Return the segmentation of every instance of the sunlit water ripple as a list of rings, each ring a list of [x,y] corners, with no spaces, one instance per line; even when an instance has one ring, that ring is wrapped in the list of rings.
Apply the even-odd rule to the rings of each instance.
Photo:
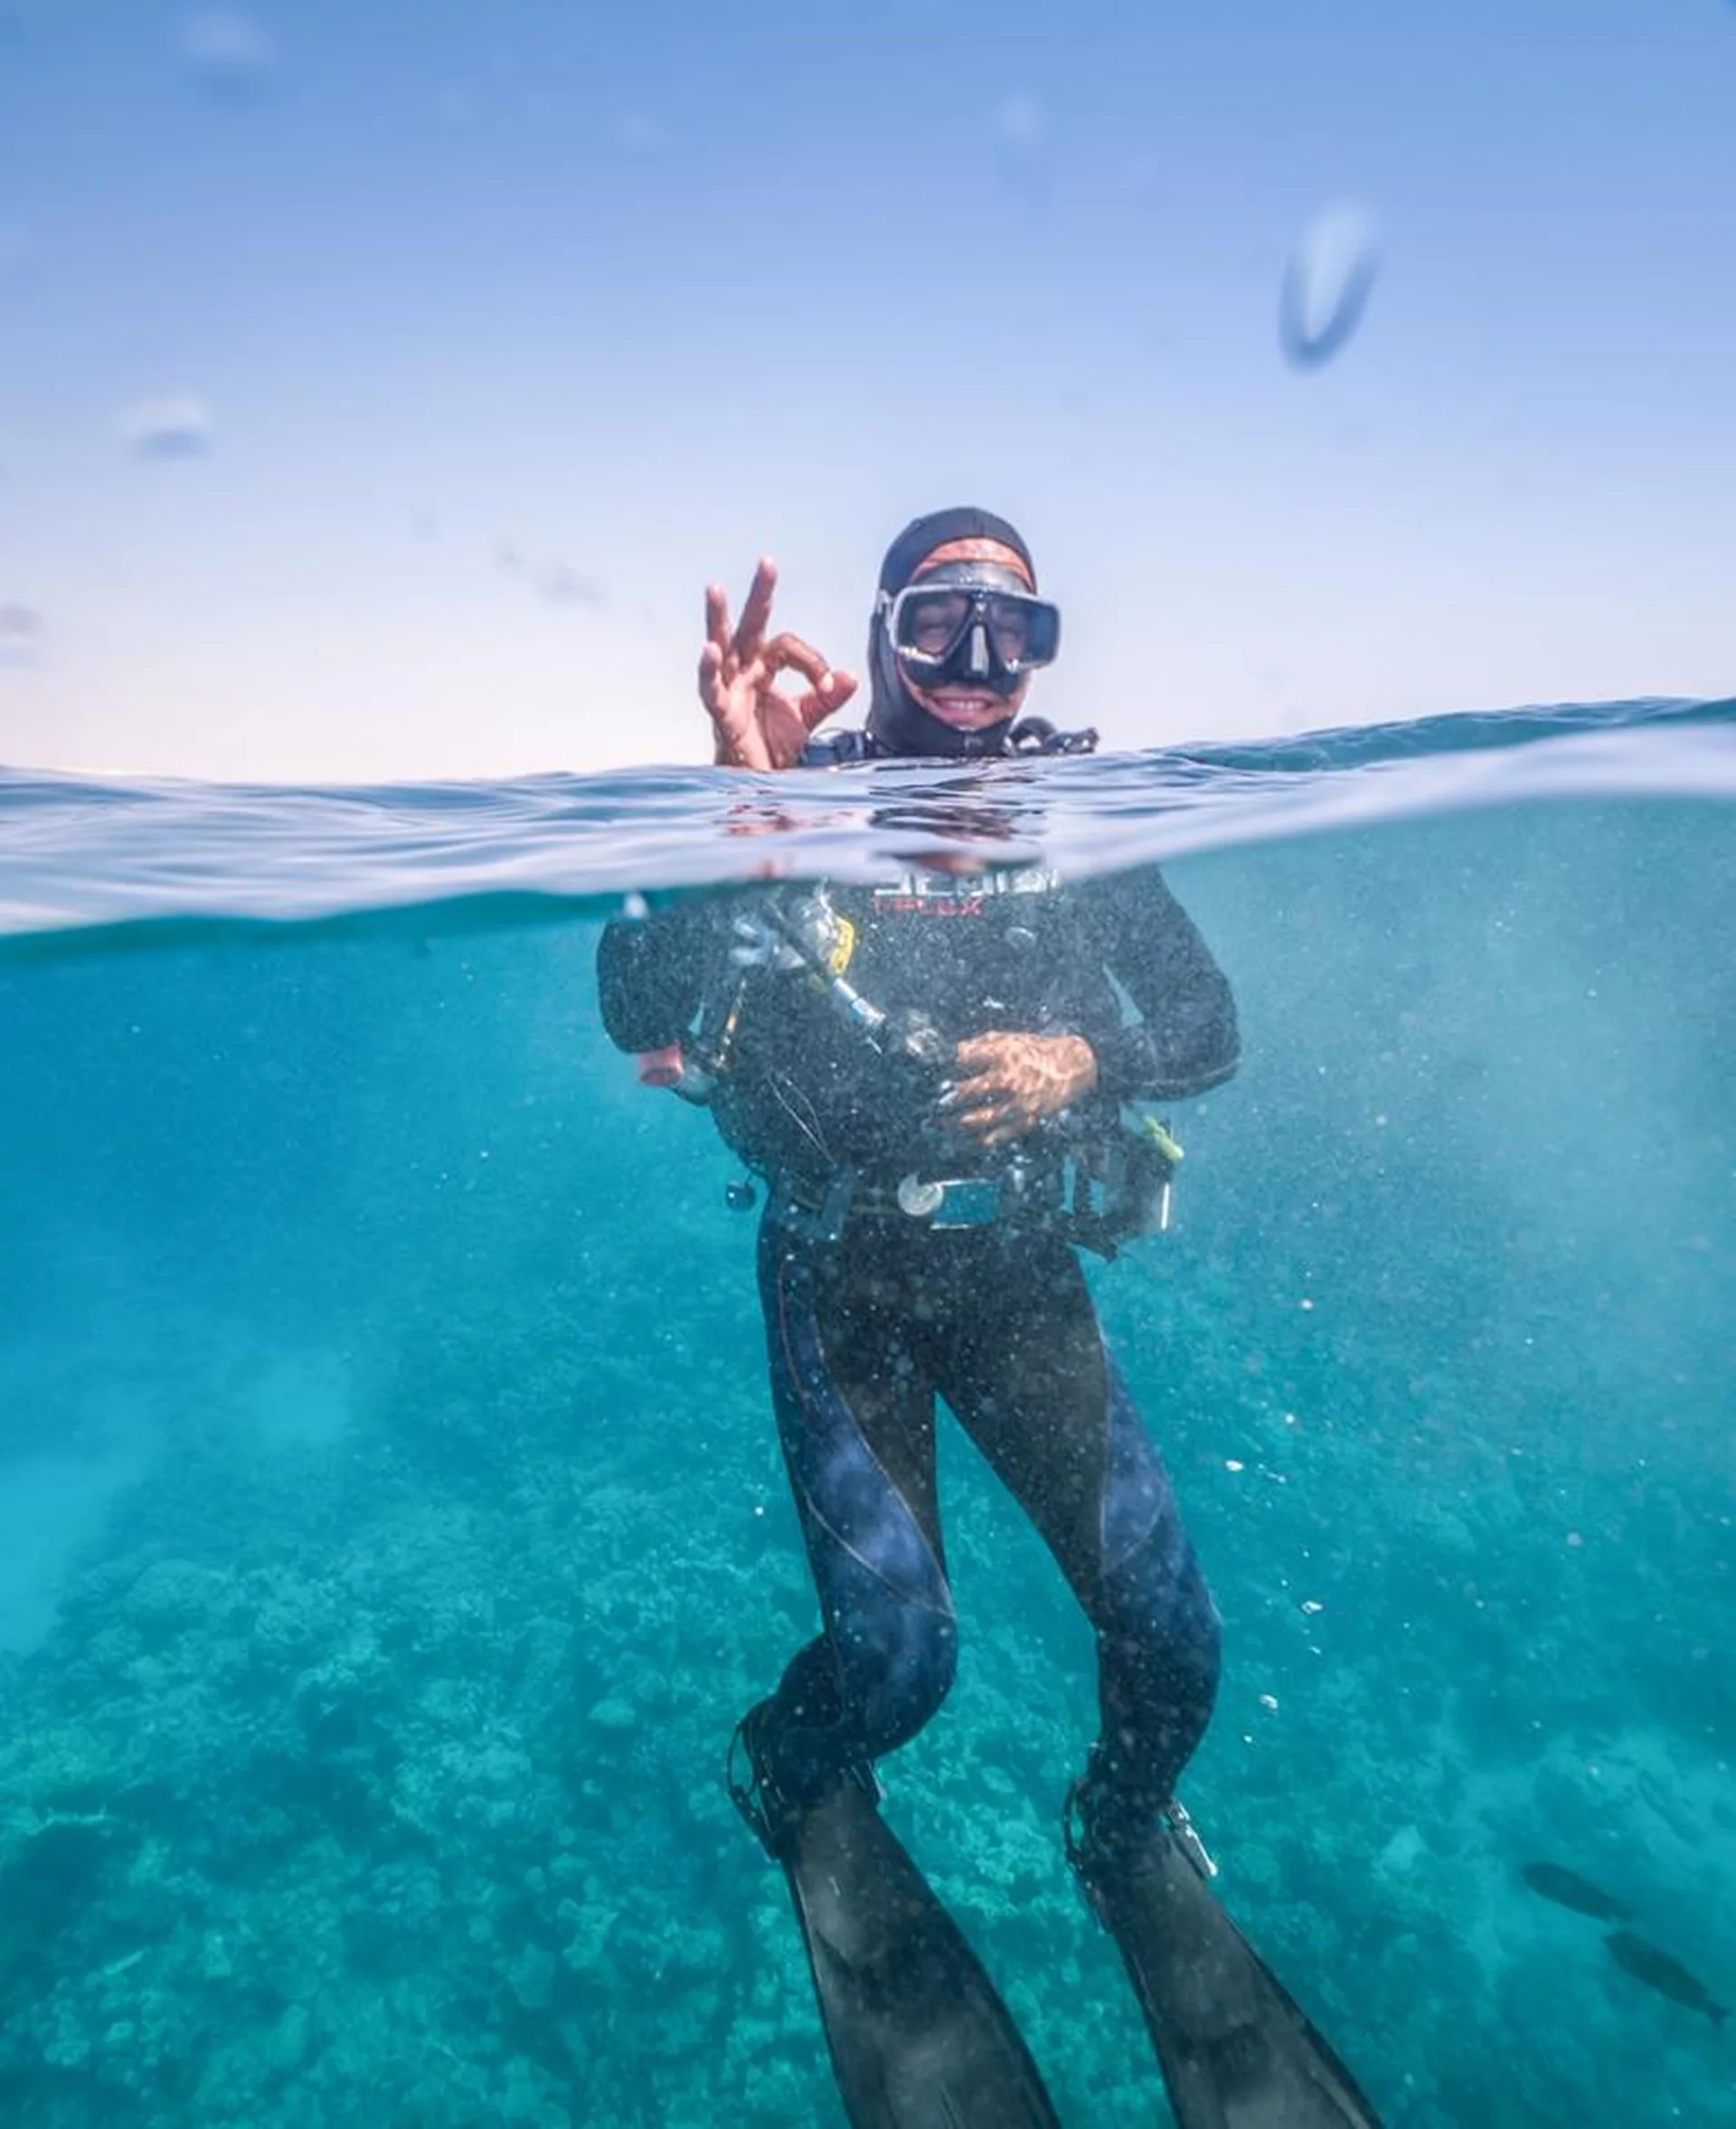
[[[818,874],[861,879],[916,853],[1045,859],[1073,874],[1429,813],[1538,800],[1648,796],[1736,798],[1736,702],[1660,699],[1457,715],[1273,740],[948,769],[906,764],[759,776],[686,766],[459,783],[293,787],[87,777],[0,769],[0,930],[11,941],[118,925],[352,920],[385,910],[423,907],[445,924],[561,911],[628,890]]]

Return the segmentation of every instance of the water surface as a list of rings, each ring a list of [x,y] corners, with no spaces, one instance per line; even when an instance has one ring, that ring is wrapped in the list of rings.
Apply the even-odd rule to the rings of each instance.
[[[1231,1084],[1175,1112],[1187,1151],[1173,1228],[1091,1274],[1113,1347],[1170,1467],[1227,1623],[1224,1698],[1186,1790],[1235,1911],[1352,2061],[1395,2129],[1716,2121],[1731,2088],[1727,2039],[1614,1968],[1591,1922],[1537,1899],[1517,1872],[1540,1857],[1590,1874],[1726,2001],[1736,1983],[1731,1322],[1735,1321],[1735,730],[1729,705],[1646,703],[1011,770],[746,779],[695,771],[390,790],[236,790],[11,773],[0,786],[0,2104],[24,2125],[835,2123],[839,2120],[779,1880],[730,1812],[718,1778],[728,1730],[815,1621],[768,1412],[747,1220],[723,1206],[736,1169],[699,1114],[641,1088],[599,1029],[590,967],[599,923],[628,893],[1040,855],[1067,871],[1159,860],[1236,984],[1246,1062]],[[1156,2080],[1116,1963],[1067,1881],[1058,1813],[1092,1726],[1090,1638],[1045,1557],[955,1431],[941,1453],[965,1655],[948,1709],[885,1773],[892,1812],[1005,1986],[1070,2122],[1161,2120]]]

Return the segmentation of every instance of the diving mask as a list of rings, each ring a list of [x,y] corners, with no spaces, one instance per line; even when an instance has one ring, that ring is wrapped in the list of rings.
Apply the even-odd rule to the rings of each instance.
[[[965,683],[976,683],[997,694],[1010,695],[1029,673],[1053,661],[1060,647],[1060,609],[1021,588],[1013,572],[987,563],[946,564],[890,597],[882,594],[882,610],[891,647],[908,682],[927,690]]]

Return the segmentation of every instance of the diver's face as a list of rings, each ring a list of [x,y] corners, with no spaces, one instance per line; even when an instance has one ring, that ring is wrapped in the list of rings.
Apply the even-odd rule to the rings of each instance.
[[[928,713],[956,731],[970,733],[993,727],[1018,714],[1028,694],[1032,675],[1024,675],[1009,695],[964,679],[929,689],[913,684],[907,672],[904,683],[910,694]],[[1032,589],[1028,570],[1017,551],[994,539],[970,539],[952,543],[925,558],[912,580],[919,584],[928,572],[949,562],[965,561],[990,563],[1008,571],[1013,581],[1007,588]],[[936,655],[944,650],[951,631],[937,613],[934,644],[920,646]],[[1024,655],[1024,643],[996,640],[999,656],[1011,661]]]

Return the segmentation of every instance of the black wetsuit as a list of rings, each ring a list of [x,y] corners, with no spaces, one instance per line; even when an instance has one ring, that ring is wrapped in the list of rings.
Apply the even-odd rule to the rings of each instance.
[[[897,1208],[900,1178],[999,1175],[1009,1162],[935,1120],[933,1079],[882,1055],[808,970],[732,965],[733,922],[760,899],[749,894],[673,907],[608,926],[599,954],[603,1016],[616,1044],[639,1053],[730,1027],[711,1112],[726,1140],[773,1184],[760,1238],[759,1270],[776,1415],[826,1631],[790,1663],[774,1697],[768,1737],[778,1788],[790,1799],[816,1793],[841,1766],[873,1760],[910,1739],[939,1708],[954,1676],[958,1641],[935,1488],[935,1398],[943,1398],[1043,1536],[1096,1631],[1103,1727],[1091,1767],[1099,1809],[1146,1816],[1165,1803],[1208,1721],[1218,1680],[1220,1626],[1161,1465],[1108,1358],[1074,1248],[1038,1216],[942,1231]],[[928,1015],[948,1045],[986,1031],[1082,1035],[1097,1055],[1099,1086],[1072,1127],[1111,1129],[1121,1102],[1194,1093],[1230,1076],[1239,1054],[1231,990],[1192,923],[1153,870],[1075,885],[1031,868],[964,878],[920,874],[883,888],[832,887],[830,904],[853,927],[846,979],[878,1008]],[[847,1210],[830,1228],[815,1215],[840,1174],[852,1179]],[[1023,1147],[1038,1172],[1055,1159],[1041,1132]]]

